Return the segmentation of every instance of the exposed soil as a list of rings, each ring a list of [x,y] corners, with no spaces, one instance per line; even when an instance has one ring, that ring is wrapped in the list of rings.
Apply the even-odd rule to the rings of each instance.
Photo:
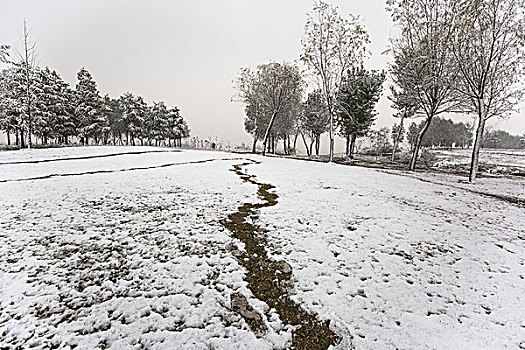
[[[291,281],[292,269],[287,263],[274,261],[268,257],[265,249],[266,241],[263,229],[252,222],[256,222],[258,218],[258,210],[264,207],[276,206],[278,195],[269,191],[275,187],[270,184],[260,183],[254,177],[243,172],[242,167],[256,163],[255,161],[251,161],[234,166],[232,170],[244,181],[258,186],[258,196],[265,202],[256,204],[246,203],[239,207],[237,212],[229,215],[228,219],[222,222],[225,227],[232,232],[234,237],[242,241],[246,247],[243,252],[232,248],[238,261],[248,272],[246,278],[250,289],[255,297],[267,303],[270,307],[275,309],[284,323],[295,326],[292,336],[292,349],[307,349],[311,350],[326,349],[331,345],[335,345],[340,341],[340,337],[330,330],[328,321],[319,321],[315,315],[306,311],[291,300],[289,291],[293,286]],[[245,317],[246,321],[254,331],[264,331],[264,323],[258,317]]]
[[[61,161],[72,160],[81,160],[99,158],[113,157],[117,156],[134,155],[150,153],[158,153],[177,152],[181,152],[178,150],[150,150],[148,151],[137,151],[116,153],[97,155],[84,156],[63,158],[44,159],[36,160],[13,161],[9,162],[0,162],[0,165],[25,164],[29,164],[44,163]]]
[[[59,173],[27,178],[11,179],[0,180],[0,183],[11,182],[27,181],[47,179],[57,177],[79,176],[84,175],[103,174],[123,172],[131,171],[144,170],[156,169],[182,165],[195,164],[211,162],[217,161],[232,160],[238,160],[243,158],[223,158],[219,159],[206,159],[197,161],[183,162],[169,163],[151,166],[139,167],[126,168],[122,169],[106,170],[100,170],[90,171],[75,173]]]

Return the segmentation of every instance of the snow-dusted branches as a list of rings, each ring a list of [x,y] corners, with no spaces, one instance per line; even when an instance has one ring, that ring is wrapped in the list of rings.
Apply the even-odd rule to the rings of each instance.
[[[358,17],[350,15],[348,19],[340,16],[336,8],[321,0],[316,0],[311,12],[307,14],[307,20],[302,41],[303,50],[301,59],[307,66],[312,74],[316,79],[325,99],[330,119],[330,161],[332,161],[334,144],[333,136],[333,122],[335,110],[335,96],[343,80],[344,74],[353,67],[361,66],[367,53],[366,46],[369,42],[368,34],[360,22]]]

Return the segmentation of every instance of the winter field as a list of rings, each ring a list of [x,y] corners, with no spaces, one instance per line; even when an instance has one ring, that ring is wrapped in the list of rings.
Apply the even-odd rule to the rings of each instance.
[[[525,150],[490,149],[482,149],[481,153],[480,164],[481,169],[488,173],[500,174],[519,173],[525,175]],[[453,149],[451,150],[437,150],[433,151],[437,158],[437,168],[457,168],[459,167],[467,170],[470,164],[472,149]]]
[[[295,334],[304,333],[317,343],[315,329],[304,323],[291,324],[272,298],[263,300],[269,291],[283,291],[278,299],[294,301],[294,315],[305,312],[328,325],[338,340],[333,349],[525,349],[525,201],[525,178],[516,177],[480,178],[477,185],[466,184],[464,177],[433,173],[413,173],[220,152],[185,151],[148,147],[82,147],[0,152],[0,349],[34,348],[123,349],[286,349],[296,345]],[[263,279],[272,276],[267,287],[251,275],[260,272]],[[254,237],[244,237],[250,228]]]

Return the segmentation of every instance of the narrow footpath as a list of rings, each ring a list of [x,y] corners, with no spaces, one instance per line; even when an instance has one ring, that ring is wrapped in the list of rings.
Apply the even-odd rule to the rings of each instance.
[[[334,332],[330,330],[328,321],[320,322],[315,314],[309,313],[291,300],[290,295],[293,285],[291,280],[292,272],[290,265],[283,261],[278,262],[269,258],[265,249],[266,242],[264,229],[255,224],[259,217],[259,209],[276,205],[278,196],[269,190],[275,188],[270,184],[260,183],[252,176],[243,171],[243,167],[259,163],[251,160],[241,164],[234,165],[232,170],[244,181],[258,186],[258,196],[264,202],[255,204],[251,203],[245,203],[239,207],[237,212],[230,215],[221,223],[238,239],[244,244],[244,251],[240,251],[235,247],[231,247],[232,253],[243,267],[247,270],[246,279],[249,287],[255,297],[263,301],[276,310],[284,323],[295,327],[292,336],[292,349],[304,349],[315,350],[326,349],[331,345],[337,344],[341,339]],[[241,296],[232,295],[232,308],[241,314],[254,332],[264,332],[265,326],[260,315],[255,312]]]

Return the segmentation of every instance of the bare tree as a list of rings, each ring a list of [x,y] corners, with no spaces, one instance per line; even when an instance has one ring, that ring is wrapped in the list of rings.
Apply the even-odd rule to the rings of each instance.
[[[467,106],[468,112],[476,114],[477,126],[471,160],[469,182],[475,182],[478,169],[479,154],[482,143],[486,121],[493,116],[504,117],[513,111],[524,95],[523,86],[518,84],[520,78],[524,73],[525,52],[524,48],[525,34],[524,20],[525,4],[524,0],[480,0],[474,1],[454,0],[450,11],[456,14],[454,21],[454,33],[450,44],[461,78],[456,88],[469,102]]]
[[[36,65],[36,42],[31,39],[31,30],[27,28],[27,24],[24,18],[23,26],[22,41],[22,52],[17,51],[17,55],[21,63],[24,72],[25,86],[25,109],[27,120],[27,124],[26,126],[28,134],[28,138],[27,143],[29,149],[32,145],[32,127],[33,123],[32,118],[33,98],[35,86],[34,76],[34,72]]]
[[[395,67],[391,71],[394,82],[413,98],[417,102],[418,110],[426,117],[423,127],[417,135],[410,164],[410,170],[415,170],[417,160],[422,140],[434,116],[447,112],[453,112],[458,111],[460,105],[454,87],[456,81],[457,71],[454,65],[453,57],[449,49],[449,42],[453,34],[451,24],[452,16],[445,0],[387,0],[388,7],[401,32],[397,39],[392,40],[392,45],[396,62]]]
[[[334,122],[336,102],[336,94],[343,80],[344,75],[348,69],[362,65],[364,57],[367,51],[366,46],[369,42],[369,38],[365,29],[360,23],[358,17],[350,15],[349,19],[343,18],[338,14],[337,8],[321,0],[315,0],[312,12],[308,13],[304,36],[302,40],[303,51],[301,58],[317,79],[318,84],[326,102],[329,118],[330,156],[329,161],[333,162],[334,146]]]

